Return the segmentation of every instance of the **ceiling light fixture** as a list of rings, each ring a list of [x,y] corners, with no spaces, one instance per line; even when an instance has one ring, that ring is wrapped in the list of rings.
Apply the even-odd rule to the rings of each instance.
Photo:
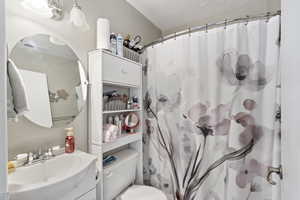
[[[23,7],[43,17],[52,19],[59,20],[61,19],[63,15],[62,8],[62,4],[60,0],[22,0],[21,4],[22,4]]]
[[[72,10],[71,8],[70,17],[70,21],[74,26],[79,28],[83,31],[88,31],[90,28],[85,15],[78,3],[77,0],[73,0],[74,4]]]

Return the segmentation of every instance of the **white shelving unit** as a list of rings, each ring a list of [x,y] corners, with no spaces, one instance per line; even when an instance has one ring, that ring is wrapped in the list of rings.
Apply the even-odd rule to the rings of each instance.
[[[129,109],[127,110],[117,110],[107,111],[103,111],[103,114],[110,114],[119,113],[134,112],[139,112],[142,110],[140,109]]]
[[[134,133],[132,134],[124,134],[120,137],[114,141],[112,142],[104,143],[102,149],[103,153],[106,153],[113,150],[123,146],[126,145],[130,144],[134,142],[140,141],[142,138],[142,133]]]
[[[120,147],[133,149],[139,153],[139,162],[137,167],[136,182],[138,184],[143,184],[143,154],[142,150],[143,116],[142,110],[143,106],[142,95],[142,65],[128,59],[114,55],[108,52],[101,50],[96,50],[89,53],[89,78],[90,82],[89,113],[89,152],[98,156],[99,162],[98,166],[100,173],[100,178],[99,187],[101,190],[98,194],[103,200],[103,192],[104,178],[102,162],[104,154],[117,151]],[[103,125],[106,120],[107,116],[111,116],[131,113],[132,112],[138,114],[140,122],[139,127],[134,130],[134,133],[123,133],[120,137],[113,141],[107,143],[103,143]],[[114,110],[103,111],[103,92],[109,89],[113,89],[127,91],[129,97],[138,96],[140,109]]]

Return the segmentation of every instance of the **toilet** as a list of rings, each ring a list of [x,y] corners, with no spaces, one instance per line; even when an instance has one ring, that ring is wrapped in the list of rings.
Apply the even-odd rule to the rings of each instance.
[[[116,161],[115,161],[104,167],[103,180],[103,186],[104,196],[103,200],[167,200],[166,195],[161,191],[153,187],[141,185],[136,185],[134,184],[136,176],[138,157],[138,153],[130,149],[126,149],[111,155],[116,156]],[[98,186],[97,190],[101,190],[100,186]],[[97,200],[101,200],[97,196]]]
[[[116,200],[156,200],[167,200],[167,199],[163,192],[153,187],[136,185],[132,185],[134,186],[131,186],[123,193],[116,198]]]

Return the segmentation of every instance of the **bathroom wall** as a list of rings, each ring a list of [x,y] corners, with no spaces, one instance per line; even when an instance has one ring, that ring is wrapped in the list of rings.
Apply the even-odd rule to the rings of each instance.
[[[6,81],[5,77],[6,75],[6,71],[5,67],[0,67],[0,91],[2,92],[0,96],[0,164],[1,162],[0,169],[0,199],[3,200],[8,200],[8,196],[7,177],[7,164],[6,166],[7,158],[7,133],[6,112],[7,114],[6,107],[6,93],[4,93],[6,86]],[[0,0],[0,32],[1,30],[0,37],[0,66],[5,66],[6,59],[5,58],[6,53],[5,52],[5,36],[6,38],[5,29],[5,2],[4,0]]]
[[[300,183],[300,156],[299,158],[300,147],[299,143],[300,139],[300,118],[299,114],[300,110],[300,106],[299,102],[300,98],[300,69],[299,65],[300,61],[299,53],[300,47],[300,29],[299,22],[300,14],[299,10],[300,6],[300,1],[290,0],[282,0],[282,42],[281,57],[282,79],[282,145],[283,167],[283,193],[282,200],[298,200],[300,195],[299,187]]]
[[[24,37],[40,33],[51,34],[66,42],[75,52],[81,60],[87,69],[87,52],[96,48],[96,18],[101,17],[108,18],[111,22],[111,31],[117,33],[128,34],[140,34],[143,38],[144,44],[157,38],[161,35],[161,31],[150,22],[141,14],[123,0],[82,0],[78,1],[87,15],[87,19],[92,29],[87,32],[82,32],[71,25],[68,20],[69,16],[69,12],[72,6],[72,0],[63,0],[64,4],[65,15],[63,21],[55,21],[48,19],[44,19],[22,8],[19,0],[6,0],[7,6],[7,31],[9,52],[17,42]],[[9,157],[10,159],[18,153],[38,150],[37,149],[41,146],[63,145],[65,136],[64,129],[60,128],[54,129],[47,129],[34,125],[26,119],[20,118],[18,123],[12,122],[8,122],[8,139]],[[76,142],[78,149],[87,150],[87,109],[85,108],[72,125],[76,128]]]

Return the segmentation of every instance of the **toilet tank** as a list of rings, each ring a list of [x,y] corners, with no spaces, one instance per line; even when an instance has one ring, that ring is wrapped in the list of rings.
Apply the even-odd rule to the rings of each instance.
[[[107,165],[104,168],[103,179],[103,188],[104,200],[111,200],[118,196],[119,194],[127,188],[133,183],[135,182],[136,174],[137,167],[138,153],[133,150],[129,149],[128,149],[112,154],[112,155],[116,157],[116,161],[112,162],[111,164]]]

